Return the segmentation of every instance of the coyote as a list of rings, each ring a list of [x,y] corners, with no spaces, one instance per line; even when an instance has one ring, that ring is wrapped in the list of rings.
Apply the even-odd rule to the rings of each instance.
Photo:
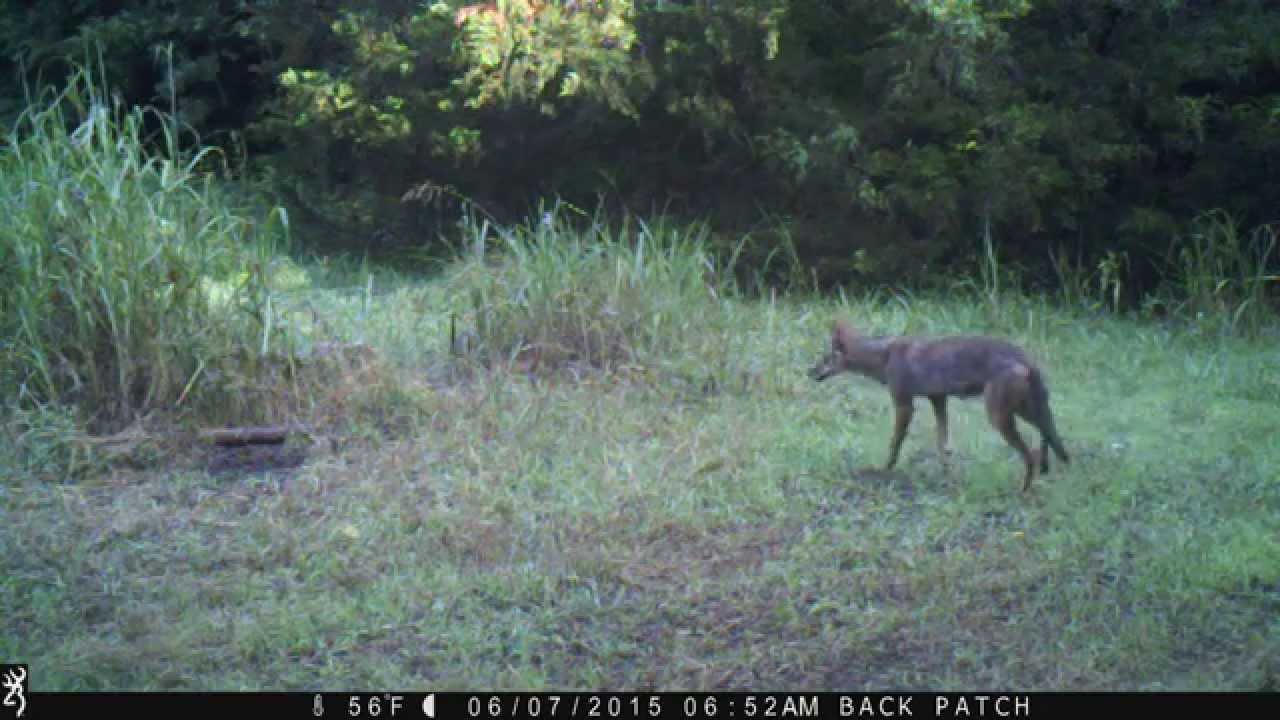
[[[937,448],[945,464],[947,456],[946,396],[971,397],[983,394],[989,419],[1005,440],[1021,454],[1026,468],[1023,491],[1029,490],[1038,470],[1048,473],[1050,446],[1064,464],[1070,461],[1055,427],[1049,404],[1049,394],[1040,370],[1029,360],[1023,350],[1007,342],[987,337],[952,337],[933,339],[909,337],[863,337],[839,320],[833,326],[830,350],[809,374],[817,382],[842,372],[855,372],[886,385],[897,409],[886,469],[893,469],[914,410],[914,397],[929,397],[937,420]],[[1040,430],[1042,442],[1039,450],[1029,449],[1016,428],[1015,415],[1022,418]]]

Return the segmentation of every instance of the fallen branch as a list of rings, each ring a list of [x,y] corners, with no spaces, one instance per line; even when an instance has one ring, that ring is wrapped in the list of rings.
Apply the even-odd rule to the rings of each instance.
[[[230,446],[280,444],[284,442],[286,437],[294,428],[290,426],[267,426],[259,427],[221,428],[202,432],[202,437],[213,440],[218,446]]]

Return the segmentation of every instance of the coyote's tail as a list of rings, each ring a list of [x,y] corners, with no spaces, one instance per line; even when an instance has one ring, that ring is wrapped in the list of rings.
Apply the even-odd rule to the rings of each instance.
[[[1038,421],[1036,424],[1055,453],[1063,463],[1069,463],[1069,457],[1058,434],[1049,404],[1049,392],[1038,369],[1033,368],[1029,377],[1031,388],[1032,396]]]

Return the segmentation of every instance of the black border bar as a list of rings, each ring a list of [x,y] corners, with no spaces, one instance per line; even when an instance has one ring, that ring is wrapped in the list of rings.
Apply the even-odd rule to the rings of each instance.
[[[992,692],[941,693],[789,692],[736,693],[524,692],[374,692],[333,693],[51,693],[29,692],[23,720],[33,718],[113,716],[131,718],[159,715],[228,718],[239,720],[256,717],[398,720],[402,718],[452,720],[733,720],[889,718],[957,719],[984,718],[1066,718],[1081,720],[1098,713],[1191,713],[1203,717],[1280,717],[1280,693],[1038,693]],[[0,720],[14,716],[15,708],[2,707]]]

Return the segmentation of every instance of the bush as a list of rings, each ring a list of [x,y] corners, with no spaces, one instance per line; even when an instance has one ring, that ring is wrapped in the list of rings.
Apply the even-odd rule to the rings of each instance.
[[[557,208],[536,221],[500,234],[502,239],[491,248],[491,225],[470,223],[468,249],[461,254],[459,269],[451,280],[464,300],[463,324],[474,328],[476,343],[469,349],[489,364],[524,358],[541,368],[554,369],[572,363],[610,370],[624,364],[642,364],[678,348],[692,328],[717,308],[715,298],[727,291],[726,274],[707,249],[705,228],[677,228],[660,219],[652,225],[627,216],[614,228],[598,212],[585,229],[574,229]]]

